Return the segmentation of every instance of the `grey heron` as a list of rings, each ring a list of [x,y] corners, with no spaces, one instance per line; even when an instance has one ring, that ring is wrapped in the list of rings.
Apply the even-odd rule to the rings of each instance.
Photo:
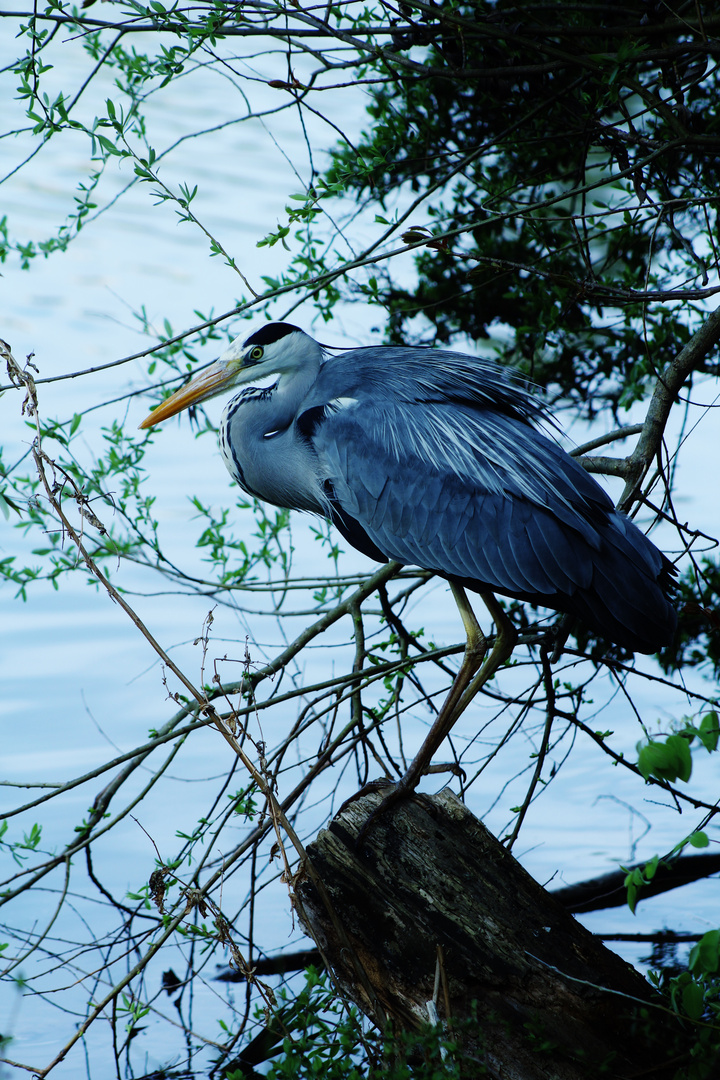
[[[591,475],[536,425],[547,416],[537,397],[505,369],[490,361],[435,348],[371,346],[331,355],[302,330],[288,323],[271,323],[231,345],[213,365],[159,405],[140,426],[146,429],[189,407],[239,386],[222,415],[219,438],[221,453],[234,480],[249,494],[279,506],[314,513],[330,520],[350,544],[373,559],[415,565],[447,578],[456,598],[469,640],[463,665],[434,727],[434,743],[403,780],[413,786],[483,675],[487,677],[511,654],[516,635],[493,592],[576,616],[603,637],[633,651],[654,652],[672,639],[677,616],[668,596],[674,569],[662,553],[615,505]],[[495,648],[472,684],[485,652],[485,640],[465,596],[464,587],[481,594],[497,626]]]

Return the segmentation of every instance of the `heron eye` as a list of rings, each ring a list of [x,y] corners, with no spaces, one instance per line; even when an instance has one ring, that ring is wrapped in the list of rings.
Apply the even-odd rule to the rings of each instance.
[[[260,346],[256,346],[251,350],[249,359],[256,361],[258,361],[263,357],[264,353],[264,349]]]

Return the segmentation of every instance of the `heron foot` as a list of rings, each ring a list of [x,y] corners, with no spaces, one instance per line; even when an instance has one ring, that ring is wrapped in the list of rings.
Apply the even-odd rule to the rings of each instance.
[[[378,791],[386,787],[393,787],[396,782],[386,777],[380,777],[365,784],[356,792],[347,798],[341,805],[335,816],[340,816],[348,806],[358,799],[363,797],[368,794]]]
[[[368,794],[388,789],[385,796],[370,814],[362,826],[355,842],[355,847],[359,848],[371,828],[392,806],[413,795],[419,778],[409,771],[396,781],[383,777],[369,782],[343,802],[338,811],[338,817],[354,801]],[[449,772],[465,781],[466,774],[460,765],[455,762],[431,764],[424,770],[425,774]]]
[[[369,790],[378,790],[384,787],[391,786],[389,790],[381,801],[372,811],[361,827],[355,842],[355,850],[360,849],[369,831],[388,810],[402,800],[411,797],[414,791],[415,784],[405,783],[405,776],[396,782],[389,781],[384,779],[379,781],[372,782],[364,787],[359,794],[365,793]]]

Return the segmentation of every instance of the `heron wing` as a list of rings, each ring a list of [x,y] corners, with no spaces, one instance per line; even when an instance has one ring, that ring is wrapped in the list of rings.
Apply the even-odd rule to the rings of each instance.
[[[329,412],[313,433],[313,446],[332,493],[333,514],[346,538],[370,555],[373,548],[392,559],[435,571],[481,591],[488,589],[578,615],[614,640],[633,649],[653,650],[665,627],[672,631],[675,615],[658,582],[663,576],[669,582],[667,561],[629,520],[616,512],[607,494],[575,460],[526,421],[466,407],[424,403],[415,413],[405,405],[359,401],[353,407]]]
[[[324,475],[332,486],[333,503],[346,519],[355,521],[376,548],[389,557],[510,594],[539,600],[539,593],[549,598],[590,585],[592,566],[582,549],[601,546],[593,513],[603,525],[612,506],[600,488],[569,457],[528,425],[504,419],[502,427],[506,442],[515,451],[509,468],[498,451],[498,420],[484,428],[476,414],[443,416],[436,423],[444,439],[434,440],[432,430],[405,432],[412,420],[390,403],[382,409],[358,406],[328,415],[313,433],[313,443]],[[427,406],[415,419],[427,418]]]

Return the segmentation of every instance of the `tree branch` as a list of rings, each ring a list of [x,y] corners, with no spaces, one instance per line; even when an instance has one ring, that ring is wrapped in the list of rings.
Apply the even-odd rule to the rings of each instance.
[[[653,461],[659,453],[668,416],[680,390],[689,376],[700,364],[720,340],[720,307],[717,307],[673,361],[669,362],[658,379],[643,426],[642,434],[633,452],[626,461],[625,469],[626,485],[618,504],[620,510],[627,512],[637,497],[639,488]]]

